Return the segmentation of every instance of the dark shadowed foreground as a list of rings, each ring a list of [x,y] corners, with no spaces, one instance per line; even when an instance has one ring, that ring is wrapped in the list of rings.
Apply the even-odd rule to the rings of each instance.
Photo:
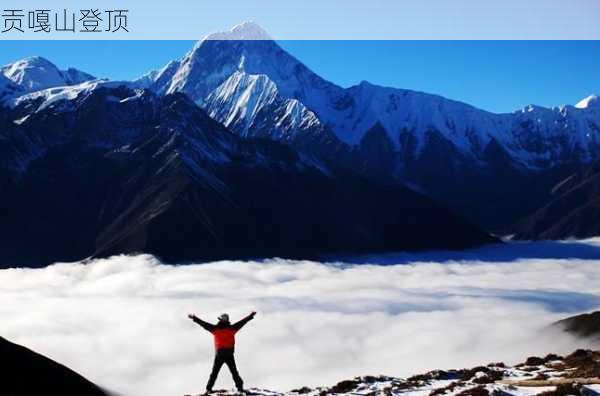
[[[6,396],[29,396],[46,395],[69,396],[108,396],[103,390],[72,370],[54,361],[24,347],[10,342],[0,336],[0,394]]]
[[[557,322],[553,325],[561,327],[566,331],[576,336],[594,339],[600,342],[600,310],[595,312],[574,316]]]

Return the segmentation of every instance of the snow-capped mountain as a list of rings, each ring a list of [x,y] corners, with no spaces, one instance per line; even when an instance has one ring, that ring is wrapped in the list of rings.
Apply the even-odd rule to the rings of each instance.
[[[114,88],[123,85],[137,89],[149,89],[160,95],[183,93],[229,129],[244,138],[267,138],[290,145],[307,157],[334,162],[342,168],[387,183],[404,184],[441,202],[479,225],[489,229],[501,230],[546,204],[552,199],[550,192],[552,186],[600,157],[600,102],[594,94],[575,105],[547,108],[532,105],[511,113],[497,114],[485,111],[464,103],[421,92],[378,86],[365,82],[345,89],[320,77],[284,50],[256,24],[244,23],[227,32],[210,35],[199,41],[182,59],[171,61],[160,70],[152,71],[131,82],[81,81],[92,77],[83,73],[61,71],[43,58],[30,58],[4,67],[0,79],[0,98],[5,104],[19,109],[22,121],[31,112],[55,105],[69,108],[77,97],[106,86]],[[17,165],[22,167],[34,145],[23,154]]]
[[[217,41],[230,40],[234,41],[238,40],[257,41],[272,40],[272,39],[265,30],[256,23],[247,21],[234,26],[231,30],[224,32],[218,32],[210,34],[204,37],[203,41]]]
[[[58,261],[80,260],[86,257],[143,252],[154,254],[169,262],[279,256],[288,257],[314,257],[322,253],[404,250],[435,248],[466,248],[497,240],[431,200],[400,185],[393,186],[365,179],[315,155],[308,155],[284,144],[267,139],[241,138],[213,119],[185,95],[180,93],[158,95],[148,90],[128,88],[125,84],[94,81],[71,87],[51,88],[22,96],[12,102],[12,107],[0,108],[0,184],[3,194],[0,216],[0,265],[38,266]],[[281,105],[294,114],[294,102]]]
[[[79,84],[83,82],[95,79],[92,75],[73,68],[65,70],[61,70],[50,61],[42,57],[29,57],[4,66],[0,69],[0,73],[19,87],[20,87],[23,93],[29,93],[53,87],[65,86]]]
[[[428,194],[452,207],[480,224],[492,227],[504,226],[538,207],[547,199],[546,187],[563,177],[563,168],[586,164],[600,157],[600,107],[596,96],[591,96],[578,104],[547,108],[531,105],[512,113],[496,114],[460,102],[421,92],[373,85],[367,82],[345,89],[320,77],[284,50],[255,24],[245,23],[227,32],[210,36],[200,41],[180,60],[172,62],[160,71],[148,74],[142,79],[145,86],[159,93],[184,92],[214,117],[240,135],[269,137],[298,147],[296,142],[302,141],[302,149],[316,150],[330,158],[336,158],[348,168],[376,178],[391,178]],[[516,202],[515,195],[529,184],[533,174],[542,176],[539,189],[523,202]],[[253,32],[261,32],[256,40],[240,40]]]
[[[172,63],[166,67],[171,78],[167,80],[163,69],[162,79],[149,85],[158,92],[184,92],[202,106],[208,106],[218,119],[241,133],[248,134],[248,124],[237,119],[233,114],[247,114],[253,111],[239,111],[246,106],[254,106],[244,90],[232,89],[231,77],[236,80],[240,73],[270,80],[262,88],[270,92],[256,93],[261,87],[254,87],[256,97],[267,96],[275,89],[283,99],[294,99],[316,115],[318,121],[332,130],[340,141],[352,146],[359,146],[366,133],[378,122],[383,128],[395,150],[406,152],[408,138],[411,154],[418,157],[433,133],[448,141],[461,153],[477,162],[484,161],[486,147],[493,141],[498,144],[515,160],[515,164],[533,169],[550,167],[574,159],[588,162],[600,153],[600,113],[595,106],[586,106],[588,102],[598,101],[593,95],[575,106],[566,106],[549,109],[531,106],[510,114],[496,114],[481,110],[466,104],[425,93],[373,85],[367,82],[345,89],[321,78],[284,50],[255,24],[247,23],[235,27],[229,32],[215,34],[200,41],[178,62]],[[219,110],[215,111],[209,98],[220,97]],[[251,35],[257,36],[256,40],[242,40]],[[273,132],[274,137],[282,136]]]

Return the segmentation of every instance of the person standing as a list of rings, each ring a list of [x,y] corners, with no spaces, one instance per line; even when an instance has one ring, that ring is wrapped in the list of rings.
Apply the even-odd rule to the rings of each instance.
[[[217,324],[212,324],[204,321],[194,314],[189,314],[188,317],[213,335],[215,350],[214,360],[212,370],[206,388],[207,393],[211,392],[220,370],[223,364],[227,365],[232,375],[236,387],[239,392],[243,392],[243,381],[236,367],[234,352],[235,346],[235,334],[247,323],[254,318],[257,312],[252,312],[247,316],[234,324],[230,324],[229,315],[225,313],[220,315]]]

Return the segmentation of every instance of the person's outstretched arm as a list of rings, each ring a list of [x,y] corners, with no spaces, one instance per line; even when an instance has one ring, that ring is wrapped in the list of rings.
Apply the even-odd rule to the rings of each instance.
[[[210,332],[212,332],[214,329],[214,325],[210,323],[204,321],[199,318],[194,314],[189,314],[188,317],[194,321],[196,323],[202,327],[206,330]]]
[[[231,326],[237,331],[238,331],[247,323],[251,320],[253,319],[256,314],[256,312],[253,312],[247,316],[234,324]]]

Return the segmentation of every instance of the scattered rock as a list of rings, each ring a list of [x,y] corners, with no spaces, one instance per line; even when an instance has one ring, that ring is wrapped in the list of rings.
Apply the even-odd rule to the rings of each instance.
[[[403,379],[380,375],[367,375],[339,382],[331,387],[310,388],[305,386],[285,393],[268,391],[259,389],[250,389],[247,395],[256,396],[402,396],[556,396],[600,396],[595,387],[600,384],[600,351],[596,352],[589,350],[580,349],[564,357],[554,354],[549,354],[544,357],[531,356],[515,370],[515,366],[508,366],[503,363],[491,363],[486,366],[477,366],[469,369],[451,370],[434,370]],[[216,396],[236,396],[233,391],[217,391]]]
[[[461,371],[460,379],[463,381],[467,381],[471,380],[475,383],[482,384],[491,383],[496,381],[502,379],[504,374],[504,370],[491,369],[490,367],[480,366],[470,369]]]
[[[457,394],[456,396],[489,396],[489,391],[482,385],[476,387],[467,389]]]
[[[545,363],[547,363],[555,361],[560,361],[564,359],[562,356],[554,354],[550,353],[552,354],[545,355],[547,356],[544,359]]]
[[[538,395],[539,396],[581,396],[581,386],[573,383],[569,383],[567,384],[561,384],[557,385],[556,390],[552,391],[543,392]]]
[[[464,382],[460,381],[455,381],[444,387],[435,389],[430,392],[429,396],[437,396],[445,394],[448,392],[452,392],[458,387],[464,386]]]
[[[525,365],[530,366],[539,366],[544,364],[545,362],[546,364],[546,360],[542,358],[534,356],[532,356],[526,359]]]
[[[310,393],[312,390],[311,388],[304,386],[304,387],[290,391],[293,393],[302,394]]]
[[[324,395],[338,393],[347,393],[352,391],[356,389],[361,383],[358,379],[353,379],[355,380],[347,380],[339,382],[328,390],[321,393],[321,395]]]
[[[547,374],[543,373],[539,373],[532,379],[535,380],[546,380],[550,377]]]

